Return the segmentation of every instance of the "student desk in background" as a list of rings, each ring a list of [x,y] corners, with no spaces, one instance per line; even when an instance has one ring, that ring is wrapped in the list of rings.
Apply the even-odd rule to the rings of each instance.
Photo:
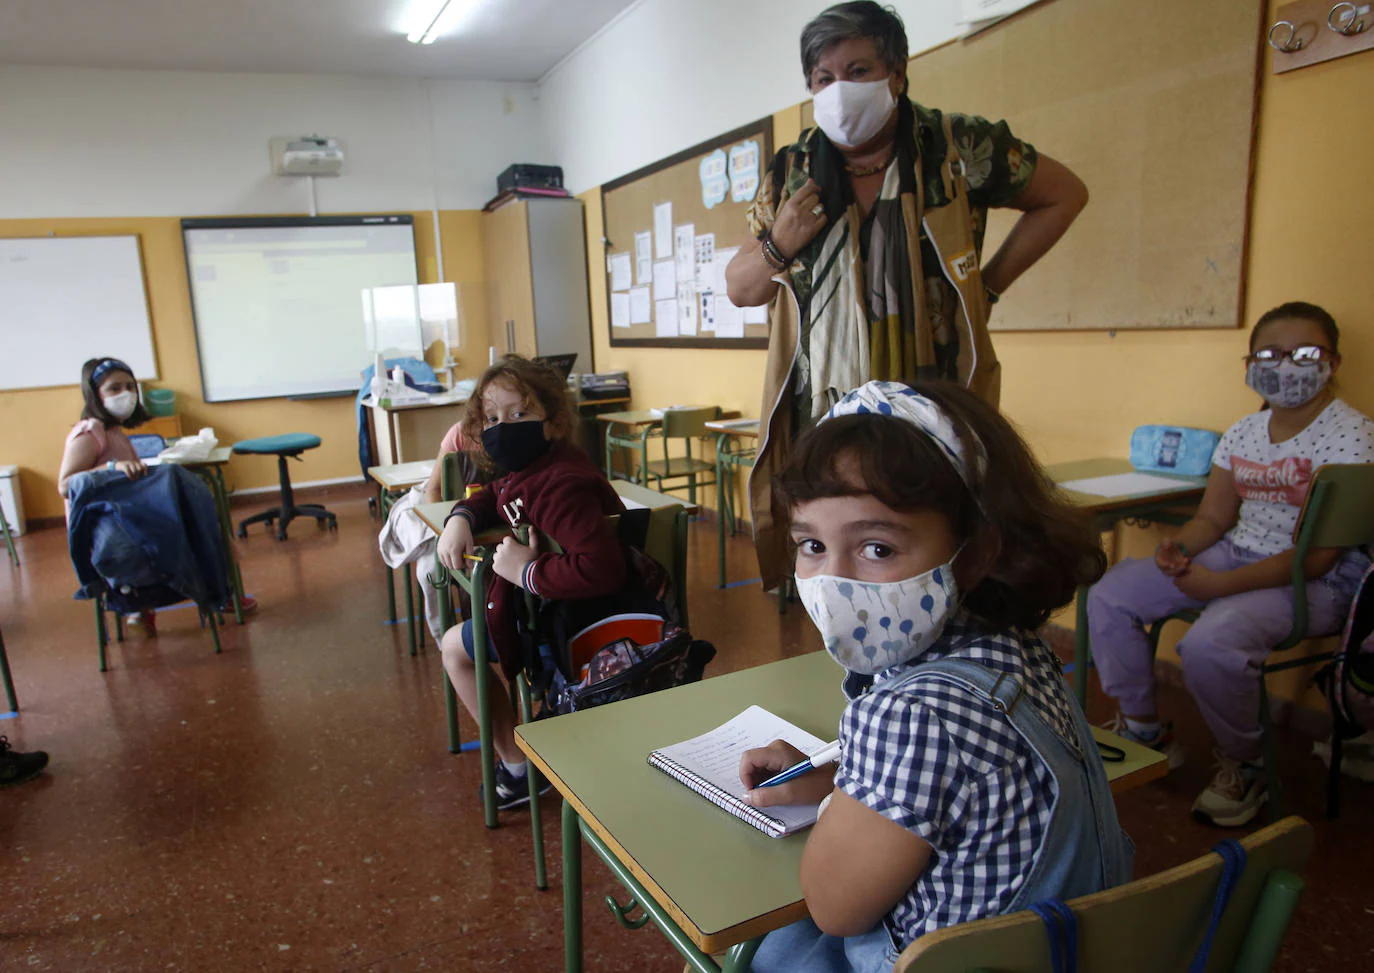
[[[1206,478],[1150,473],[1150,477],[1159,477],[1177,482],[1180,488],[1172,490],[1153,488],[1111,496],[1065,490],[1071,502],[1093,515],[1098,533],[1114,531],[1116,524],[1128,519],[1146,522],[1181,522],[1182,516],[1172,512],[1174,508],[1195,506],[1205,490]],[[1058,484],[1102,477],[1119,477],[1133,472],[1133,468],[1127,460],[1100,458],[1054,464],[1047,466],[1048,475]],[[1075,693],[1081,704],[1086,700],[1091,653],[1087,614],[1087,586],[1079,586],[1076,605],[1074,679]]]
[[[517,743],[563,795],[565,969],[571,973],[582,970],[581,842],[584,838],[649,917],[626,918],[633,906],[616,913],[622,924],[634,928],[652,919],[696,969],[719,970],[709,954],[747,944],[726,960],[725,969],[743,969],[763,934],[808,916],[799,881],[799,867],[807,832],[773,840],[718,808],[647,762],[649,751],[708,732],[755,703],[825,740],[834,738],[845,703],[840,687],[841,670],[823,651],[515,728]],[[1125,750],[1125,761],[1105,764],[1114,794],[1164,776],[1167,757],[1096,729],[1097,739]]]
[[[242,602],[244,591],[240,570],[236,558],[228,492],[222,470],[232,457],[232,447],[218,446],[203,460],[180,460],[172,459],[148,461],[150,466],[168,462],[187,468],[200,477],[209,487],[214,498],[226,560],[226,569],[230,586],[236,622],[243,625]]]
[[[648,441],[652,432],[662,426],[663,410],[634,410],[599,413],[595,418],[605,426],[604,469],[606,476],[614,482],[618,477],[642,483],[643,471],[648,462]],[[635,449],[639,452],[640,464],[634,476],[631,476],[627,463],[626,472],[622,474],[614,473],[613,452],[616,447],[624,450]],[[717,413],[721,419],[737,417],[739,413]],[[691,409],[706,408],[699,405],[674,406],[674,408]]]
[[[731,535],[735,532],[737,514],[734,501],[733,471],[737,469],[752,469],[757,451],[756,446],[759,436],[759,421],[755,419],[723,419],[705,423],[706,427],[716,433],[716,472],[718,503],[717,515],[718,551],[718,588],[724,588],[726,584],[726,517],[730,522]]]
[[[449,429],[462,418],[467,398],[461,394],[451,392],[432,395],[426,402],[382,408],[370,396],[363,399],[363,404],[368,410],[374,446],[374,456],[379,465],[394,465],[434,458],[438,453],[440,442]]]
[[[387,520],[391,509],[397,499],[413,487],[423,484],[428,480],[433,468],[433,460],[392,465],[374,466],[368,469],[368,475],[379,484],[378,508],[383,522]],[[410,572],[408,568],[403,572],[406,586],[407,617],[406,621],[411,653],[415,655],[421,638],[423,622],[415,612],[416,592],[411,585]],[[394,624],[398,621],[394,585],[394,570],[387,567],[389,621]]]
[[[654,491],[627,481],[612,481],[612,487],[628,509],[659,509],[666,506],[682,506],[689,514],[694,513],[699,509],[679,498]],[[436,534],[442,534],[444,522],[457,501],[441,501],[434,503],[416,505],[414,512]]]

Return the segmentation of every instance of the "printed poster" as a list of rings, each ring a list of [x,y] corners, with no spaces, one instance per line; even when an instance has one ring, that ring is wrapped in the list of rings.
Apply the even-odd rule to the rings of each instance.
[[[699,164],[699,173],[703,204],[708,210],[725,201],[729,189],[728,166],[726,153],[719,148],[702,158]]]
[[[728,158],[728,169],[731,201],[738,203],[751,202],[755,197],[759,187],[760,147],[757,140],[747,140],[730,147]]]

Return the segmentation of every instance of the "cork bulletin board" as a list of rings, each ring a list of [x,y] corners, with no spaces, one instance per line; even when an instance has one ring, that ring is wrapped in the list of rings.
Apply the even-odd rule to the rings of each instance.
[[[601,191],[611,346],[722,348],[767,348],[766,309],[735,309],[724,295],[720,273],[731,252],[749,233],[745,217],[772,155],[772,119],[765,118],[727,133],[606,184]]]
[[[911,98],[932,108],[1006,120],[1015,134],[1071,168],[1089,186],[1090,203],[1059,244],[1021,278],[995,308],[989,326],[996,331],[1235,328],[1240,325],[1264,4],[1257,0],[1199,3],[1194,0],[1045,0],[984,31],[912,58],[908,70]],[[990,210],[982,259],[991,258],[1020,214],[1015,209]],[[803,107],[803,126],[813,125],[810,103]]]

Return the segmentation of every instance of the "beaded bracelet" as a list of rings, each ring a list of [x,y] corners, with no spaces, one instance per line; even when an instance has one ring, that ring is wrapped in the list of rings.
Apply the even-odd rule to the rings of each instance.
[[[768,263],[780,272],[792,264],[794,258],[789,258],[784,255],[773,240],[770,229],[761,239],[762,250]]]

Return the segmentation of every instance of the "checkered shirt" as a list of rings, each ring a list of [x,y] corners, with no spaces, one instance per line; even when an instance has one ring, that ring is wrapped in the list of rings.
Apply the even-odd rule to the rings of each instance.
[[[1024,684],[1024,696],[1053,730],[1080,754],[1068,690],[1058,660],[1042,640],[1029,632],[1000,632],[965,611],[952,616],[938,642],[917,660],[879,673],[871,690],[850,699],[839,728],[842,753],[836,784],[843,792],[924,839],[934,848],[927,868],[884,920],[902,947],[927,931],[1005,912],[1031,872],[1050,821],[1058,786],[1047,765],[992,703],[943,681],[923,681],[896,689],[883,687],[922,663],[941,658],[959,658],[1017,676]]]

